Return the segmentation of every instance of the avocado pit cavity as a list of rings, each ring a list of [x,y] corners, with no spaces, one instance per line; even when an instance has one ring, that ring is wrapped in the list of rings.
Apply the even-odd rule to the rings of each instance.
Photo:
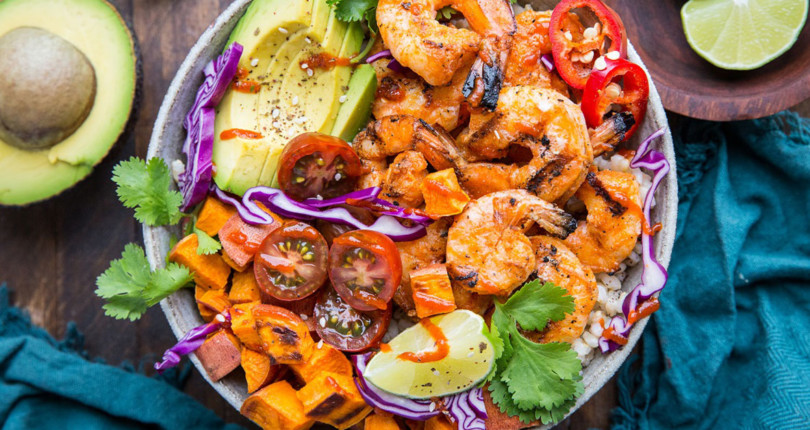
[[[92,108],[96,91],[96,78],[94,68],[84,54],[68,41],[43,29],[31,27],[20,27],[0,36],[0,140],[23,150],[37,150],[51,147],[68,137],[83,123]]]

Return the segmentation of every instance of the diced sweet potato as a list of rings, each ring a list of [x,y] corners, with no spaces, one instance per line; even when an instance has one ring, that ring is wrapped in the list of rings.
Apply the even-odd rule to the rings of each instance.
[[[237,304],[261,301],[261,292],[251,266],[243,272],[235,272],[232,278],[232,285],[228,297],[232,303]]]
[[[411,288],[413,292],[413,298],[418,318],[424,318],[435,315],[450,312],[456,309],[452,286],[445,265],[441,264],[433,264],[411,272],[410,277]]]
[[[237,213],[236,209],[214,197],[210,196],[206,199],[196,221],[195,227],[205,232],[210,236],[215,236],[223,225],[234,215]]]
[[[291,385],[285,381],[278,381],[258,391],[246,399],[241,408],[240,413],[253,421],[265,430],[307,430],[314,424],[314,420],[305,415],[303,406]]]
[[[517,430],[525,428],[532,427],[539,425],[539,420],[528,424],[523,423],[516,415],[511,417],[505,413],[501,412],[500,408],[496,405],[493,402],[488,388],[484,388],[483,391],[486,410],[488,417],[486,423],[487,430]]]
[[[429,215],[438,217],[443,216],[448,216],[460,214],[471,199],[463,190],[459,184],[455,171],[451,168],[428,174],[423,180],[421,187],[426,206],[425,210]]]
[[[456,430],[457,426],[455,426],[448,421],[443,415],[439,415],[429,419],[425,423],[424,430]]]
[[[248,393],[252,393],[257,390],[270,383],[279,375],[281,369],[281,365],[272,365],[269,357],[263,353],[257,352],[247,348],[243,348],[241,352],[241,364],[245,373]]]
[[[205,322],[211,322],[217,313],[210,309],[206,306],[200,303],[200,301],[205,293],[211,290],[210,288],[196,284],[195,287],[195,301],[197,304],[198,310],[200,314]]]
[[[331,346],[324,343],[319,348],[315,346],[310,357],[306,362],[290,365],[291,370],[302,380],[306,383],[308,383],[315,379],[318,374],[324,371],[336,373],[351,376],[353,375],[353,369],[351,363],[342,352]]]
[[[204,343],[195,351],[195,354],[202,364],[211,380],[217,381],[225,376],[238,367],[241,361],[241,344],[234,336],[222,328],[208,337]]]
[[[169,256],[169,260],[185,266],[193,273],[194,279],[198,284],[214,289],[224,289],[227,284],[231,269],[222,259],[219,254],[201,255],[197,255],[198,239],[196,235],[192,233],[180,240],[170,252]]]
[[[350,427],[363,419],[372,411],[372,407],[367,405],[361,396],[351,376],[328,372],[321,372],[317,377],[305,385],[297,394],[303,405],[305,414],[309,417],[321,422],[331,425],[340,429],[345,429]]]
[[[198,306],[201,306],[211,311],[216,315],[231,307],[231,303],[228,299],[228,295],[222,290],[211,289],[203,293],[201,297],[197,299]]]
[[[368,415],[365,419],[365,425],[364,430],[400,430],[399,426],[391,415],[383,415],[375,413]]]
[[[260,352],[262,348],[262,341],[258,331],[257,322],[253,315],[252,311],[253,307],[260,304],[259,302],[250,302],[252,303],[238,304],[234,305],[230,311],[231,319],[231,330],[246,347]]]
[[[307,326],[298,315],[287,309],[271,305],[262,304],[253,306],[252,310],[262,343],[261,351],[266,353],[271,359],[272,364],[296,364],[305,362],[310,358],[314,343]]]
[[[244,222],[238,214],[231,217],[218,232],[219,238],[223,248],[224,254],[230,259],[225,261],[240,272],[245,270],[254,257],[260,245],[266,237],[281,225],[281,221],[278,217],[273,224],[261,225],[254,226]]]

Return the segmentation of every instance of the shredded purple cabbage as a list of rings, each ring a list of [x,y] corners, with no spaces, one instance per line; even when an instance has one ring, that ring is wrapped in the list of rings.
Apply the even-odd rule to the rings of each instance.
[[[365,61],[369,64],[374,62],[380,59],[387,58],[392,58],[392,54],[390,50],[386,49],[378,52],[367,57]]]
[[[183,121],[187,132],[182,151],[186,156],[186,167],[184,171],[179,177],[179,186],[183,196],[182,211],[187,211],[204,200],[207,194],[212,180],[213,168],[212,157],[214,138],[214,109],[220,101],[231,82],[236,74],[243,47],[236,43],[232,43],[222,54],[207,64],[204,69],[205,80],[197,91],[195,102]]]
[[[441,413],[434,403],[429,401],[408,399],[391,394],[373,386],[365,380],[363,374],[371,353],[353,355],[351,358],[357,370],[357,375],[355,382],[361,395],[368,404],[385,411],[411,420],[424,421]]]
[[[656,259],[652,236],[642,232],[642,281],[626,297],[622,306],[623,315],[613,316],[604,328],[612,328],[614,333],[627,338],[633,325],[627,322],[626,316],[639,307],[645,301],[663,289],[667,281],[667,271]],[[651,219],[651,208],[654,201],[654,194],[665,176],[670,172],[670,166],[664,155],[657,151],[650,149],[651,142],[665,133],[665,127],[658,130],[642,142],[630,164],[634,168],[643,168],[651,170],[654,174],[652,184],[645,197],[643,210],[646,221]],[[598,341],[601,353],[607,353],[619,349],[622,345],[601,336]]]
[[[554,70],[554,66],[553,57],[551,54],[543,54],[540,58],[540,59],[543,64],[547,69],[550,72]]]
[[[312,207],[319,208],[325,208],[339,205],[346,204],[347,199],[366,200],[375,200],[381,191],[381,187],[371,187],[344,194],[344,195],[328,199],[317,199],[313,198],[305,199],[302,203],[306,204]]]
[[[230,316],[227,311],[220,314],[211,322],[197,327],[190,330],[171,348],[165,351],[162,357],[162,361],[154,365],[155,370],[159,373],[176,366],[180,363],[181,357],[197,350],[205,341],[208,335],[217,331],[225,324],[230,322]]]

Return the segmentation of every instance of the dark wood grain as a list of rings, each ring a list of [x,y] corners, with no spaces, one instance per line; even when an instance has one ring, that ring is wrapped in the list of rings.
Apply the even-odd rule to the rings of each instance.
[[[690,117],[721,121],[756,118],[769,115],[788,108],[810,97],[810,26],[806,25],[792,48],[774,61],[758,69],[750,71],[731,71],[718,68],[710,64],[693,51],[686,41],[680,17],[680,8],[685,2],[681,0],[640,1],[636,0],[606,0],[620,15],[627,29],[629,38],[647,67],[667,109]]]
[[[148,365],[176,341],[158,307],[151,310],[137,323],[117,321],[103,315],[101,300],[94,295],[95,278],[108,267],[110,260],[118,258],[127,242],[142,242],[141,232],[130,211],[119,204],[110,178],[112,167],[122,159],[135,155],[144,156],[157,112],[170,82],[189,49],[203,31],[228,4],[228,0],[111,0],[132,25],[140,43],[143,77],[139,107],[129,131],[88,178],[56,198],[24,208],[0,208],[0,282],[7,282],[13,289],[13,302],[29,311],[34,321],[57,337],[63,336],[68,321],[74,321],[86,337],[86,348],[91,356],[102,358],[113,365],[125,362]],[[615,382],[611,381],[588,403],[557,428],[566,429],[608,428],[609,412],[616,404]],[[212,389],[195,370],[184,390],[227,421],[252,426],[243,418]]]

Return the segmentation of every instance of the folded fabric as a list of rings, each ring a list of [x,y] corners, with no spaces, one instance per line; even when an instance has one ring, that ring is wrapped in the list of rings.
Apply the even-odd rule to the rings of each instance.
[[[614,429],[733,429],[752,428],[789,429],[810,428],[810,242],[810,120],[785,112],[765,119],[727,123],[714,123],[683,119],[674,129],[680,195],[678,232],[669,270],[669,283],[661,295],[661,307],[644,333],[640,369],[628,361],[618,377],[620,406],[614,413]]]
[[[102,363],[89,361],[81,352],[81,336],[72,324],[64,341],[58,343],[46,331],[33,325],[22,311],[9,305],[7,288],[3,284],[0,288],[0,421],[3,429],[129,429],[152,428],[175,429],[241,429],[235,425],[227,425],[212,412],[192,398],[166,382]]]

